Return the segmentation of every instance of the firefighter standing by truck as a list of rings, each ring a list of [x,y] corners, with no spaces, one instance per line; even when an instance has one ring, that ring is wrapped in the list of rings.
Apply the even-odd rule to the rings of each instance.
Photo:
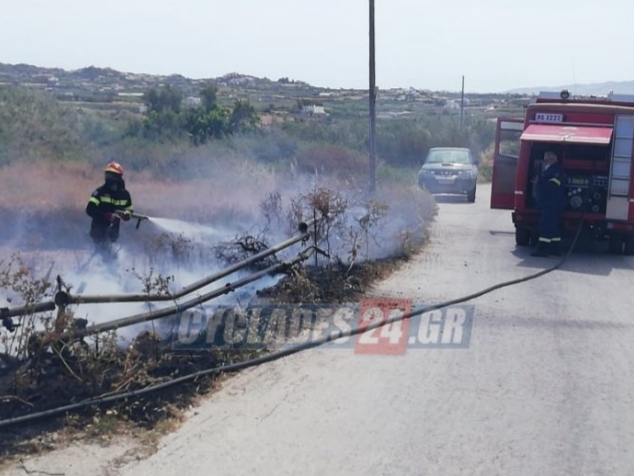
[[[105,183],[93,192],[86,207],[86,212],[92,219],[90,230],[90,235],[99,251],[110,251],[110,245],[118,240],[120,220],[127,221],[131,219],[133,208],[131,196],[125,186],[122,166],[116,162],[110,162],[105,169]]]
[[[539,237],[537,248],[531,256],[545,257],[550,255],[559,256],[560,252],[561,237],[560,232],[560,218],[566,204],[566,176],[555,152],[549,151],[544,154],[544,169],[536,181],[537,191],[537,203],[540,211],[539,224]]]

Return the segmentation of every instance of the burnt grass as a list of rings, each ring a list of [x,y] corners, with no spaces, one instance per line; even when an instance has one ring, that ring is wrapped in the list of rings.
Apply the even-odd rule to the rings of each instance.
[[[172,350],[167,339],[162,340],[155,334],[145,333],[138,336],[128,349],[100,353],[80,347],[78,351],[63,347],[45,348],[28,360],[20,362],[0,354],[0,420],[6,420],[90,400],[105,395],[134,391],[190,374],[254,358],[265,354],[266,350],[253,350],[176,352]],[[133,396],[108,403],[95,403],[67,413],[54,415],[26,422],[0,427],[0,455],[4,457],[33,454],[47,448],[47,435],[62,431],[74,431],[84,436],[98,438],[128,430],[152,430],[163,421],[176,419],[198,399],[215,389],[222,374],[214,373],[144,394]],[[308,264],[291,269],[275,286],[258,292],[259,297],[266,301],[282,303],[339,303],[358,299],[375,282],[386,277],[409,259],[409,252],[395,257],[350,265],[339,262],[318,266]],[[422,241],[417,248],[424,246]]]
[[[0,357],[0,421],[90,400],[101,396],[138,390],[183,376],[264,355],[266,350],[253,350],[176,352],[172,350],[167,341],[145,332],[128,348],[117,352],[85,353],[57,348],[47,348],[26,361],[19,362],[5,355]],[[216,387],[221,374],[214,373],[144,394],[134,396],[108,403],[95,403],[67,413],[54,415],[8,426],[0,427],[0,456],[35,454],[47,447],[46,436],[56,432],[72,430],[89,437],[101,438],[105,434],[122,433],[122,427],[137,430],[152,430],[162,421],[179,418],[180,414]],[[342,302],[357,299],[373,283],[397,269],[409,257],[399,257],[358,264],[351,267],[342,263],[323,266],[306,266],[294,268],[273,287],[258,292],[260,298],[271,302],[292,303]]]
[[[91,369],[87,373],[85,356],[46,351],[25,362],[5,361],[4,368],[0,367],[0,421],[83,402],[104,395],[134,391],[190,374],[257,357],[264,351],[198,351],[190,353],[174,352],[163,342],[143,333],[137,340],[133,348],[93,360]],[[0,455],[6,457],[17,454],[30,454],[39,452],[45,444],[46,435],[62,430],[75,430],[85,436],[100,438],[106,433],[119,433],[123,429],[151,430],[162,421],[179,417],[180,413],[190,407],[197,399],[213,390],[221,375],[217,373],[203,376],[145,394],[133,396],[108,403],[97,403],[63,414],[58,414],[0,428]]]
[[[90,400],[102,396],[139,390],[197,372],[251,359],[266,354],[267,350],[198,350],[194,352],[173,351],[167,338],[160,338],[155,334],[143,333],[127,349],[111,345],[108,351],[104,341],[101,351],[80,346],[58,346],[41,349],[22,362],[0,354],[0,420],[7,420]],[[50,440],[51,435],[62,433],[101,440],[117,434],[153,431],[164,421],[176,420],[201,397],[216,389],[224,375],[217,372],[140,395],[131,396],[108,403],[94,403],[72,411],[0,427],[0,459],[38,453],[55,446]],[[316,266],[309,261],[303,265],[286,270],[286,274],[275,286],[258,292],[259,299],[275,303],[341,303],[358,299],[374,283],[395,271],[426,243],[424,238],[392,258],[349,264],[334,260]],[[248,242],[258,250],[237,248],[239,252],[253,253],[260,250],[259,242]],[[263,268],[256,265],[254,271]]]
[[[258,292],[258,296],[282,303],[340,303],[353,301],[359,299],[373,283],[388,276],[402,264],[407,261],[408,257],[404,255],[398,257],[381,259],[370,262],[363,262],[353,266],[343,263],[335,263],[324,266],[306,266],[286,275],[277,285]]]

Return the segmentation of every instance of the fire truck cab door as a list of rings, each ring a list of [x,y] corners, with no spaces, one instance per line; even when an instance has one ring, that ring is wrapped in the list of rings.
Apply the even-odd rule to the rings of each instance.
[[[514,209],[515,187],[515,181],[519,157],[520,143],[520,139],[524,126],[524,119],[510,118],[498,118],[494,150],[490,209]]]

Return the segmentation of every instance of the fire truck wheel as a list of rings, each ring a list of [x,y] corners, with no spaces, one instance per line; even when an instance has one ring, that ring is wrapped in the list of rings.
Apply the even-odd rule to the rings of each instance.
[[[634,255],[634,234],[629,234],[625,236],[624,241],[624,254],[630,256]]]
[[[515,233],[516,241],[517,246],[521,246],[525,247],[530,245],[531,237],[531,230],[527,228],[520,227],[516,227]]]
[[[614,233],[609,235],[609,250],[610,254],[614,254],[618,255],[623,254],[624,241],[624,236],[620,233]]]

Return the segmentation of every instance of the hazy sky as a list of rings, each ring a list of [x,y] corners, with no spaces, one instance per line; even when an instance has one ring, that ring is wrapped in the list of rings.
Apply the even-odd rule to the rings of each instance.
[[[207,78],[237,72],[275,79],[286,76],[319,86],[365,88],[368,84],[369,0],[0,0],[0,62],[76,69],[91,65],[124,71],[163,74],[177,73],[193,78]],[[376,26],[377,84],[380,88],[401,87],[459,90],[463,74],[468,92],[500,91],[516,87],[634,80],[634,62],[630,56],[634,39],[634,0],[376,0]]]

